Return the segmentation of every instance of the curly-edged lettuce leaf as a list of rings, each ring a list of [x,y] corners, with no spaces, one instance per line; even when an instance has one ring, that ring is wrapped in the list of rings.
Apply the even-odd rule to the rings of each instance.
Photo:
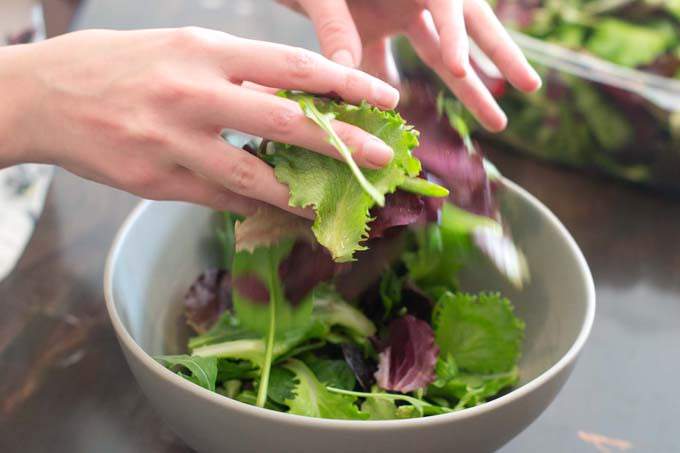
[[[446,292],[438,300],[433,313],[433,323],[436,341],[443,357],[451,356],[461,370],[470,373],[490,374],[507,372],[513,369],[519,361],[524,330],[524,323],[514,315],[511,303],[498,294],[482,293],[477,295]]]
[[[211,391],[215,391],[217,375],[218,374],[217,359],[213,357],[196,357],[185,355],[166,355],[154,357],[158,362],[169,369],[177,372],[177,374],[194,383]],[[190,374],[186,374],[185,370],[188,370]]]
[[[386,390],[408,393],[425,387],[435,380],[435,374],[434,370],[439,350],[434,338],[434,334],[429,324],[410,315],[392,321],[389,325],[389,337],[387,347],[380,352],[378,370],[375,376],[379,387]]]
[[[312,229],[318,241],[331,252],[333,259],[339,262],[353,261],[355,251],[366,250],[361,242],[367,239],[371,217],[369,210],[378,203],[369,192],[373,193],[373,189],[382,196],[393,192],[408,179],[418,176],[421,169],[420,162],[411,154],[411,150],[418,145],[418,134],[394,111],[382,111],[365,103],[356,106],[319,98],[313,98],[314,106],[323,118],[317,118],[329,122],[331,115],[336,119],[359,127],[380,138],[394,150],[394,159],[385,167],[378,170],[362,170],[366,180],[370,184],[371,192],[365,189],[353,170],[347,163],[295,146],[277,143],[271,143],[264,158],[274,165],[277,179],[289,187],[291,196],[290,201],[291,206],[304,207],[313,207],[316,216]],[[281,95],[304,103],[303,109],[310,110],[304,104],[311,101],[309,95],[288,92]]]
[[[296,359],[290,359],[281,366],[293,373],[295,385],[293,389],[293,396],[287,395],[283,402],[289,407],[289,412],[293,414],[322,418],[349,419],[366,419],[368,415],[361,413],[355,403],[356,397],[330,392],[317,378],[307,365]]]
[[[454,410],[458,410],[478,405],[497,395],[503,390],[511,387],[516,384],[519,378],[518,368],[516,366],[505,372],[485,374],[477,374],[461,372],[450,354],[447,359],[439,361],[436,368],[437,378],[427,390],[428,396],[434,400],[442,398],[448,403],[452,405]]]

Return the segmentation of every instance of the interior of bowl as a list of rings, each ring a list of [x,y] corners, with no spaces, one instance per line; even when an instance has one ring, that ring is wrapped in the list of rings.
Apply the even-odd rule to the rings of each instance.
[[[115,243],[109,276],[114,307],[131,337],[150,355],[179,353],[186,352],[187,329],[182,318],[182,297],[196,277],[206,268],[217,265],[219,247],[216,238],[217,216],[207,208],[176,202],[144,202],[131,217]],[[527,256],[532,280],[522,289],[513,288],[485,259],[479,257],[460,275],[463,287],[472,291],[499,291],[513,302],[517,313],[527,324],[520,367],[521,385],[533,379],[554,365],[572,346],[588,322],[592,282],[582,257],[568,234],[555,218],[539,203],[513,184],[509,184],[502,194],[502,209],[517,243]]]

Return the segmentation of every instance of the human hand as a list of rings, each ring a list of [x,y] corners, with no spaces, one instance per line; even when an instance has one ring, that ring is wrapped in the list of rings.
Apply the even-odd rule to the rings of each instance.
[[[514,43],[485,0],[279,0],[279,2],[309,16],[314,24],[324,54],[333,60],[351,67],[361,66],[366,71],[392,83],[398,80],[388,38],[396,34],[405,34],[422,60],[436,72],[451,90],[487,129],[494,131],[502,130],[507,122],[505,115],[469,63],[469,47],[468,34],[514,86],[527,93],[540,88],[540,78],[528,63],[518,46]]]
[[[399,92],[386,83],[362,72],[334,63],[311,51],[270,43],[248,40],[205,29],[187,28],[161,30],[76,32],[37,44],[12,49],[13,59],[3,62],[4,50],[0,52],[0,67],[13,67],[0,72],[0,87],[5,85],[20,95],[21,114],[15,127],[17,160],[58,164],[78,175],[152,199],[167,199],[188,201],[245,214],[250,213],[263,202],[309,217],[311,211],[288,207],[289,190],[275,179],[272,168],[252,154],[223,142],[219,133],[225,128],[300,146],[338,158],[338,152],[329,144],[324,132],[307,119],[295,102],[244,86],[244,80],[265,86],[335,94],[354,104],[364,100],[382,108],[396,107]],[[379,139],[354,126],[336,121],[333,128],[351,148],[359,165],[376,169],[390,162],[393,151]]]

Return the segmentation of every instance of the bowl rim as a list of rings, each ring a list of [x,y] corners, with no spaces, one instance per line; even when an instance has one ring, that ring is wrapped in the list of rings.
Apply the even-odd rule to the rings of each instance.
[[[317,418],[280,412],[254,406],[229,398],[196,385],[165,368],[142,349],[132,337],[123,323],[115,307],[113,292],[113,279],[115,268],[124,240],[139,217],[154,204],[159,202],[143,200],[129,214],[116,234],[107,258],[104,276],[104,292],[107,310],[117,336],[121,344],[142,364],[160,379],[164,379],[203,400],[251,417],[263,419],[267,421],[311,428],[366,430],[391,430],[417,427],[423,425],[434,426],[474,417],[501,407],[526,396],[554,378],[575,361],[590,333],[594,321],[595,311],[595,287],[589,267],[581,251],[572,236],[554,214],[539,200],[517,184],[503,177],[502,182],[506,189],[521,197],[541,213],[558,231],[564,237],[569,248],[575,256],[579,272],[586,283],[586,311],[581,328],[576,338],[565,354],[549,368],[525,384],[493,400],[474,407],[455,412],[419,418],[388,420],[348,420]]]

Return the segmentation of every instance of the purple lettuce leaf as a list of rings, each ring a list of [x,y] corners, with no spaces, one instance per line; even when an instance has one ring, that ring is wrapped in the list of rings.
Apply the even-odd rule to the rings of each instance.
[[[330,254],[325,248],[305,240],[297,240],[290,253],[280,264],[278,270],[279,277],[283,283],[285,298],[295,306],[301,302],[319,283],[331,279],[339,266],[334,263]]]
[[[231,279],[229,273],[225,270],[214,268],[210,268],[203,272],[191,286],[184,298],[185,314],[187,322],[198,334],[203,333],[210,329],[225,310],[232,310],[231,289]]]
[[[375,374],[378,385],[384,390],[408,393],[425,387],[435,380],[435,367],[440,348],[435,343],[433,330],[429,324],[410,315],[393,320],[389,326],[389,336],[387,347],[380,352],[378,370]]]
[[[438,182],[450,190],[449,200],[456,205],[472,213],[495,218],[498,212],[498,204],[495,198],[497,184],[489,179],[484,166],[483,157],[478,148],[474,154],[469,152],[459,134],[450,124],[445,115],[438,115],[436,95],[431,88],[420,83],[410,83],[408,99],[400,108],[400,112],[408,122],[420,131],[420,145],[414,150],[414,154],[421,162],[425,171],[436,177]]]
[[[374,219],[370,224],[369,239],[382,237],[388,229],[401,226],[406,226],[414,223],[422,217],[425,209],[425,204],[422,197],[417,195],[400,190],[386,196],[386,202],[384,206],[372,209],[371,215]]]

